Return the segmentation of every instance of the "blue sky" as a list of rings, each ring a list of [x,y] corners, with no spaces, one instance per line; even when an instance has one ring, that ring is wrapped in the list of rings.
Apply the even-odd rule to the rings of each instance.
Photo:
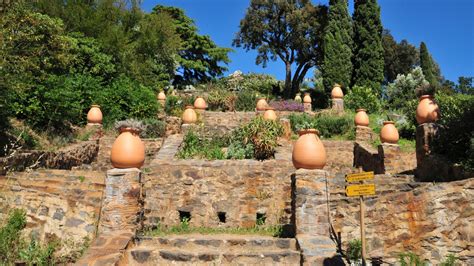
[[[431,54],[438,63],[445,78],[457,82],[458,76],[474,76],[474,0],[378,0],[380,7],[383,26],[390,30],[397,41],[406,39],[412,44],[418,46],[421,41],[425,42]],[[150,11],[157,4],[180,7],[185,10],[186,14],[194,20],[201,34],[209,35],[219,46],[230,47],[235,34],[238,30],[239,22],[244,17],[249,0],[143,0],[143,7],[145,11]],[[264,68],[255,64],[256,53],[252,51],[247,52],[242,49],[233,47],[234,52],[230,54],[232,62],[228,65],[229,73],[239,69],[245,73],[251,72],[272,74],[279,79],[284,79],[284,66],[281,61],[271,62]],[[328,0],[312,0],[316,4],[328,4]],[[350,13],[353,13],[353,0],[349,0]],[[306,76],[312,76],[311,72]]]

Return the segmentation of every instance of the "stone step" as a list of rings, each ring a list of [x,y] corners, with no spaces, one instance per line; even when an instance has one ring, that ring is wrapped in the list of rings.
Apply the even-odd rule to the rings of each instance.
[[[262,236],[236,235],[221,234],[217,235],[204,235],[193,234],[189,235],[182,235],[150,237],[141,237],[135,241],[136,245],[132,248],[127,250],[125,254],[123,263],[127,265],[167,265],[171,264],[176,265],[207,265],[211,264],[220,265],[273,265],[277,264],[292,265],[298,265],[300,261],[300,253],[296,247],[296,240],[288,238],[278,238]]]
[[[160,237],[143,237],[136,241],[139,246],[151,246],[157,248],[178,248],[188,250],[202,250],[207,249],[211,250],[218,249],[224,249],[230,251],[255,249],[262,250],[283,250],[287,249],[296,250],[296,240],[292,238],[278,238],[267,236],[241,235],[229,235],[225,234],[211,235],[204,235],[193,234],[189,235],[180,235]]]
[[[235,251],[234,252],[216,248],[214,250],[198,251],[189,251],[185,249],[161,249],[153,247],[136,247],[126,251],[124,265],[191,265],[276,265],[299,265],[301,257],[300,251],[292,250],[260,251],[259,250]]]

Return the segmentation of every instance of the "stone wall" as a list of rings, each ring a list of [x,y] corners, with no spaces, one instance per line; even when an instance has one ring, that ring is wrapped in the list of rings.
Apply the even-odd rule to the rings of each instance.
[[[47,151],[21,151],[8,157],[0,158],[0,175],[4,174],[8,171],[23,171],[28,168],[34,169],[44,167],[44,168],[61,169],[71,169],[72,167],[91,163],[97,156],[99,146],[97,141],[83,141],[53,152]]]
[[[155,166],[150,166],[151,171],[144,173],[144,192],[145,196],[144,213],[145,218],[144,225],[150,227],[159,225],[169,226],[179,224],[181,218],[190,215],[190,226],[223,227],[251,227],[255,225],[258,216],[262,215],[266,225],[289,224],[291,214],[291,181],[289,177],[294,170],[290,161],[268,160],[262,162],[253,160],[225,160],[215,161],[193,160],[154,160]]]
[[[365,220],[368,257],[380,257],[384,262],[394,263],[397,259],[397,255],[401,252],[411,251],[428,260],[435,265],[441,261],[450,253],[454,254],[459,257],[463,265],[474,265],[474,232],[472,228],[474,221],[474,178],[466,180],[447,183],[415,183],[412,176],[376,175],[374,180],[377,196],[366,198],[366,213]],[[360,239],[359,218],[359,201],[358,197],[349,198],[345,196],[345,183],[344,178],[338,178],[330,179],[330,197],[331,219],[336,235],[340,234],[343,249],[347,248],[348,242],[353,239]]]
[[[433,141],[439,133],[440,128],[438,124],[434,123],[423,123],[425,124],[418,125],[416,131],[416,155],[417,163],[416,176],[419,181],[450,181],[464,179],[474,177],[474,172],[465,171],[461,165],[450,163],[449,160],[440,154],[435,154],[432,150],[432,143]]]
[[[373,171],[377,174],[389,174],[408,173],[412,173],[416,167],[416,159],[414,153],[410,153],[402,152],[398,145],[384,143],[378,146],[377,150],[373,148],[370,144],[363,142],[356,142],[354,145],[354,167],[360,168],[366,171]]]
[[[95,236],[101,205],[104,186],[104,173],[85,171],[57,170],[36,170],[32,172],[21,172],[11,173],[6,176],[0,176],[0,221],[7,217],[9,210],[19,208],[26,210],[27,216],[27,226],[26,233],[42,240],[61,240],[64,246],[62,252],[68,253],[67,249],[80,250],[87,239],[92,240]]]

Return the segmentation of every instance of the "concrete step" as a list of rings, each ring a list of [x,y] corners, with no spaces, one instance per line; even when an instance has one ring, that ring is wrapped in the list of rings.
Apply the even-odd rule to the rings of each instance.
[[[180,236],[152,237],[142,237],[136,241],[136,246],[126,251],[123,263],[127,265],[167,265],[171,264],[176,265],[244,265],[298,265],[300,262],[300,253],[296,248],[296,239],[291,239],[277,238],[261,236],[231,235],[182,235]]]

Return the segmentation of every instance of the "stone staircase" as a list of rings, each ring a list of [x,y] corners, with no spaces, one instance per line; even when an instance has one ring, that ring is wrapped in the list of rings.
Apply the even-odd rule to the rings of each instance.
[[[121,262],[125,265],[233,265],[300,265],[301,255],[296,246],[296,240],[292,238],[277,238],[266,236],[221,234],[217,235],[206,235],[194,234],[192,235],[182,235],[151,237],[141,237],[136,240],[136,246],[130,249],[126,250],[123,260]]]

